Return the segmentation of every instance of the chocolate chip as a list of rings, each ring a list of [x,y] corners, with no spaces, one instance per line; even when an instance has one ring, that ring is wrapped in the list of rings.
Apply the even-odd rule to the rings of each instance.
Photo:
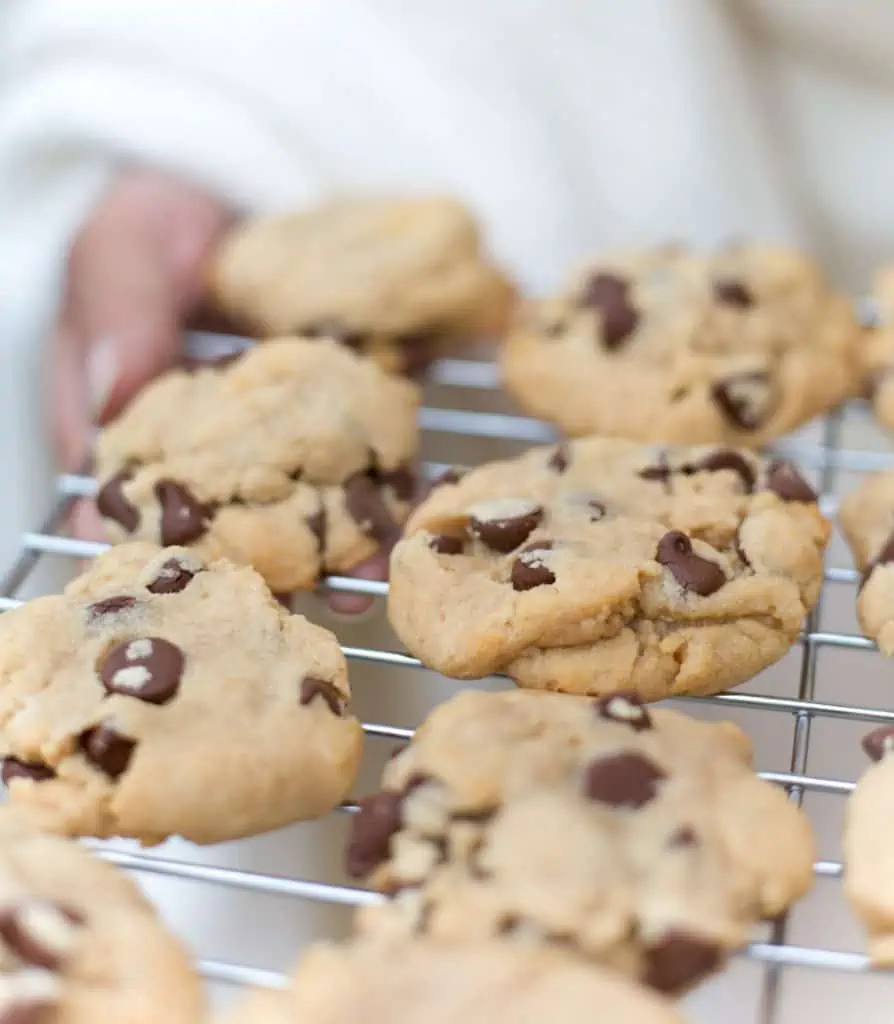
[[[470,509],[469,532],[492,550],[502,553],[508,553],[522,544],[543,519],[543,508],[525,499],[504,499],[479,504]]]
[[[398,531],[397,525],[382,496],[380,487],[369,471],[362,471],[352,475],[344,483],[345,505],[349,514],[363,533],[382,544],[389,543],[396,538]]]
[[[365,877],[389,856],[391,838],[400,827],[402,822],[401,809],[403,794],[391,791],[383,791],[359,801],[360,810],[353,818],[351,833],[346,853],[346,871],[352,877]]]
[[[894,563],[894,532],[888,538],[885,543],[876,556],[867,563],[862,572],[859,587],[860,590],[866,583],[874,570],[877,566]]]
[[[94,603],[88,606],[87,613],[91,619],[96,619],[116,614],[120,612],[133,607],[136,603],[136,598],[128,595],[116,595]]]
[[[442,534],[433,536],[429,542],[429,547],[437,553],[447,555],[461,555],[464,549],[464,544],[461,538]]]
[[[597,699],[596,704],[597,713],[601,718],[629,726],[636,732],[650,730],[653,726],[651,716],[636,693],[632,691],[625,691],[606,695]]]
[[[567,445],[563,443],[556,447],[550,456],[547,462],[547,467],[558,473],[564,473],[568,468],[570,457],[570,451]]]
[[[874,761],[879,761],[886,755],[894,751],[894,726],[887,725],[876,728],[862,738],[862,746],[865,753]]]
[[[544,585],[555,584],[556,577],[553,571],[543,562],[543,554],[552,548],[551,542],[545,542],[539,545],[533,545],[519,554],[513,563],[510,575],[512,586],[515,591],[523,592]]]
[[[306,517],[305,521],[309,529],[316,539],[318,552],[322,559],[323,554],[325,550],[327,535],[327,519],[325,507],[321,505],[318,511]]]
[[[770,373],[763,371],[753,371],[733,375],[712,384],[710,391],[712,397],[725,417],[733,426],[745,430],[754,430],[761,426],[771,415],[773,404],[773,383]]]
[[[27,779],[37,782],[46,781],[55,778],[56,774],[55,770],[41,762],[25,761],[13,756],[3,758],[0,774],[3,783],[7,785],[14,779],[18,778]]]
[[[351,327],[334,318],[332,319],[323,319],[297,327],[297,333],[303,337],[316,339],[325,338],[331,339],[348,348],[356,351],[361,349],[368,339],[367,333]]]
[[[400,466],[393,470],[385,471],[381,474],[382,480],[385,484],[391,487],[398,501],[407,502],[412,501],[416,493],[417,481],[415,473],[406,466]]]
[[[102,723],[83,732],[79,738],[79,745],[86,758],[109,777],[115,779],[125,772],[129,766],[137,742],[121,734],[109,723]]]
[[[629,300],[629,283],[621,278],[609,274],[599,273],[590,278],[580,299],[580,305],[598,310],[602,316],[603,343],[607,349],[612,350],[618,347],[637,327],[639,320],[638,314]]]
[[[657,561],[668,568],[676,580],[684,589],[693,591],[702,596],[707,596],[715,592],[726,583],[726,577],[722,569],[715,563],[695,553],[690,538],[684,533],[675,529],[664,535],[659,542],[655,556]]]
[[[185,589],[195,576],[197,571],[190,568],[180,559],[176,556],[166,560],[162,565],[158,577],[147,586],[147,590],[154,594],[168,594],[177,593]]]
[[[803,502],[812,503],[817,501],[817,495],[801,476],[793,464],[789,461],[777,460],[772,463],[768,469],[766,487],[775,493],[783,500],[789,502]]]
[[[665,773],[651,761],[639,754],[632,752],[619,753],[592,761],[586,769],[585,792],[590,799],[608,804],[613,807],[637,809],[654,799],[658,792],[658,783],[666,777]]]
[[[605,504],[597,499],[590,499],[587,503],[587,507],[589,514],[590,522],[597,522],[601,520],[606,516],[607,512]]]
[[[213,510],[211,506],[201,503],[184,485],[172,480],[159,480],[154,487],[154,493],[161,506],[160,539],[163,546],[180,545],[187,545],[199,539],[206,533]]]
[[[99,491],[96,498],[96,506],[101,515],[116,522],[128,532],[132,532],[137,528],[140,518],[138,510],[125,496],[123,492],[123,485],[133,479],[133,472],[129,469],[123,469],[114,475],[105,482]]]
[[[670,930],[662,940],[647,950],[645,971],[643,981],[648,985],[663,992],[670,993],[681,991],[703,976],[715,969],[721,963],[721,949],[713,942],[675,930]]]
[[[713,290],[715,298],[720,303],[742,309],[747,309],[754,305],[754,297],[744,283],[735,279],[722,279],[715,282]]]
[[[74,950],[83,920],[79,915],[47,901],[34,899],[0,911],[0,939],[13,954],[26,964],[52,971],[58,970]]]
[[[98,672],[103,685],[108,692],[131,696],[152,704],[165,704],[174,698],[178,691],[184,667],[184,657],[182,651],[172,643],[157,637],[146,637],[124,641],[114,646],[105,654],[98,667]]]
[[[458,483],[465,474],[455,468],[449,468],[432,481],[429,488],[432,490],[443,485],[450,485]]]
[[[677,828],[671,835],[668,840],[668,845],[672,847],[681,848],[690,847],[698,845],[698,837],[694,830],[691,826],[685,825]]]
[[[315,677],[310,676],[303,678],[300,689],[300,705],[308,705],[318,696],[324,700],[333,714],[339,717],[343,716],[345,700],[334,684],[329,681]]]
[[[753,469],[742,455],[734,451],[722,449],[711,453],[695,463],[688,464],[681,470],[687,474],[702,471],[716,472],[722,470],[731,470],[738,475],[742,483],[745,493],[752,493],[756,477]]]

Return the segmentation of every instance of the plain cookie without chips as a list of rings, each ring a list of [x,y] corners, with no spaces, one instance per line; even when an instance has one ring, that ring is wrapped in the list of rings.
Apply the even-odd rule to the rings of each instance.
[[[449,942],[503,938],[507,942],[561,947],[609,965],[666,992],[679,992],[723,964],[728,954],[746,943],[753,923],[776,916],[806,892],[812,883],[813,845],[808,821],[781,790],[754,774],[748,738],[733,723],[708,724],[668,710],[646,708],[630,695],[615,695],[595,701],[555,694],[467,692],[434,710],[410,743],[385,766],[382,792],[361,802],[348,848],[347,869],[394,898],[359,911],[359,928],[372,934],[423,935]]]
[[[890,826],[894,810],[894,727],[882,726],[869,733],[863,740],[864,750],[874,763],[863,774],[847,802],[844,835],[844,885],[846,896],[868,932],[868,953],[877,966],[894,967],[894,834]]]
[[[879,269],[874,278],[872,291],[866,311],[861,353],[866,387],[876,416],[884,426],[894,429],[894,265]]]
[[[113,543],[134,539],[189,546],[208,558],[224,557],[256,568],[277,593],[312,587],[323,573],[346,571],[394,542],[415,491],[413,464],[418,442],[418,389],[333,343],[285,338],[251,349],[226,366],[172,371],[148,386],[114,423],[101,432],[97,447],[98,505]]]
[[[0,1020],[5,1024],[159,1024],[198,1024],[204,1013],[203,987],[184,950],[159,922],[151,905],[126,876],[70,841],[32,831],[14,811],[0,810]]]
[[[722,443],[757,448],[858,393],[861,384],[857,355],[859,329],[849,300],[831,289],[815,265],[796,251],[753,243],[702,255],[680,245],[613,254],[580,269],[560,296],[527,306],[506,339],[502,362],[506,386],[530,412],[556,423],[570,435],[599,434],[670,443]]]
[[[212,271],[211,302],[252,336],[267,337],[288,334],[329,336],[371,356],[390,370],[412,370],[432,344],[504,328],[513,298],[513,289],[484,253],[478,229],[470,212],[456,199],[446,198],[340,198],[308,211],[250,219],[225,238]]]
[[[487,943],[448,946],[424,941],[384,943],[356,941],[342,946],[321,943],[310,948],[286,989],[255,992],[226,1016],[223,1024],[392,1024],[574,1024],[587,1021],[623,1024],[684,1024],[684,1017],[668,1002],[613,973],[582,963],[562,953]]]
[[[392,555],[388,615],[398,636],[426,665],[454,678],[470,678],[503,671],[524,687],[596,694],[631,688],[648,701],[685,693],[713,693],[743,682],[787,652],[819,591],[829,526],[817,509],[814,494],[789,462],[767,462],[748,452],[713,447],[661,449],[616,439],[593,438],[529,451],[518,459],[484,465],[459,478],[453,473],[416,509]]]
[[[328,812],[347,796],[362,752],[362,729],[346,709],[350,694],[345,661],[334,635],[283,609],[254,570],[221,560],[208,563],[189,550],[136,543],[111,549],[59,596],[41,597],[0,616],[0,749],[2,776],[12,802],[44,829],[74,836],[128,836],[152,844],[176,833],[201,844],[256,834]]]

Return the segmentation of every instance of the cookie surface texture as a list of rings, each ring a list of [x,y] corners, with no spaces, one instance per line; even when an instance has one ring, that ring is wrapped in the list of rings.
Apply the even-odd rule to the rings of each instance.
[[[822,576],[822,554],[830,527],[818,512],[813,492],[790,463],[762,461],[748,451],[713,447],[661,449],[620,440],[593,438],[530,451],[518,459],[480,466],[455,482],[439,485],[413,514],[392,556],[388,615],[399,637],[425,664],[451,677],[470,678],[504,671],[521,686],[596,694],[631,688],[648,700],[686,693],[713,693],[743,681],[783,655],[796,638],[804,615],[817,599]]]
[[[876,273],[865,319],[861,351],[866,393],[869,395],[875,415],[886,428],[894,429],[894,266],[886,266]]]

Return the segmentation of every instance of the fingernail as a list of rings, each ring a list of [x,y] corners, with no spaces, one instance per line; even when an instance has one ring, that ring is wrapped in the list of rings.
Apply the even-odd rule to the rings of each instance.
[[[110,337],[105,336],[99,338],[88,350],[86,360],[86,380],[90,415],[93,423],[100,421],[115,383],[117,372],[117,364],[116,347]]]

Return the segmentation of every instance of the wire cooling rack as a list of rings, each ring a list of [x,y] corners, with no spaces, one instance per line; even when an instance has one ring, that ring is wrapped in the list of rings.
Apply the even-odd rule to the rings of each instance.
[[[777,765],[783,769],[762,771],[763,777],[786,788],[792,800],[800,804],[813,793],[843,801],[854,787],[852,779],[829,777],[810,769],[811,737],[818,723],[860,723],[866,731],[874,724],[894,722],[894,711],[868,703],[818,699],[817,662],[826,648],[865,658],[876,648],[852,626],[838,630],[822,627],[828,595],[833,585],[849,604],[855,600],[858,575],[846,562],[848,558],[839,542],[837,559],[832,547],[821,600],[808,617],[794,651],[783,664],[790,691],[779,695],[750,686],[736,692],[684,700],[690,712],[697,706],[718,708],[732,717],[739,711],[758,713],[748,720],[750,734],[770,717],[789,723]],[[421,411],[424,455],[441,456],[424,461],[424,473],[433,477],[451,465],[512,454],[531,444],[555,440],[555,432],[542,422],[510,412],[498,390],[498,372],[492,362],[445,358],[429,369],[428,401]],[[134,872],[303,901],[355,906],[375,901],[379,896],[354,886],[265,873],[165,856],[163,852],[132,852],[101,843],[90,843],[103,858]],[[885,450],[884,440],[869,445],[842,443],[854,421],[859,429],[869,423],[865,407],[853,402],[797,436],[774,446],[774,450],[795,460],[813,478],[825,514],[834,516],[842,481],[854,481],[867,472],[894,467],[894,453]],[[872,971],[864,953],[792,940],[789,915],[775,922],[764,937],[743,951],[742,956],[761,966],[758,982],[760,989],[748,1020],[768,1024],[780,1022],[780,986],[785,972],[798,967],[853,974]],[[89,476],[63,475],[57,480],[57,504],[41,528],[23,535],[19,555],[0,583],[0,611],[19,605],[19,594],[45,560],[91,558],[106,548],[104,544],[72,538],[62,532],[72,502],[95,493],[95,483]],[[416,659],[396,649],[396,640],[385,628],[382,645],[342,646],[350,665],[365,663],[411,672],[422,686],[431,675]],[[198,965],[207,981],[230,986],[276,986],[284,980],[278,971],[235,962],[203,958]],[[385,597],[387,584],[332,576],[320,587]],[[406,741],[413,730],[379,721],[366,721],[363,728],[368,739]],[[838,859],[819,859],[815,864],[815,876],[840,884],[842,866]],[[848,674],[860,674],[860,661],[848,661]],[[338,811],[353,814],[357,805],[348,802]],[[457,451],[480,457],[451,459]]]

